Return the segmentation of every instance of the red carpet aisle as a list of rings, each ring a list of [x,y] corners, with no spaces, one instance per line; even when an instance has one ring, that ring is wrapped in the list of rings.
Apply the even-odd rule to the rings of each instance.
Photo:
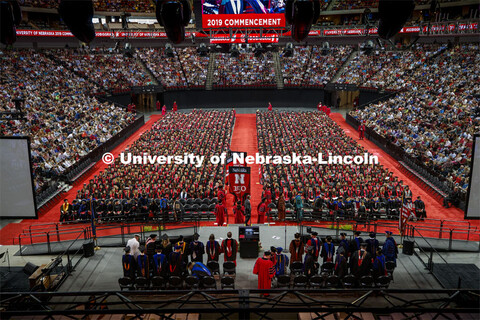
[[[255,155],[258,151],[256,125],[256,114],[236,114],[236,120],[233,132],[231,145],[230,149],[233,151],[243,152],[247,152],[247,155]],[[257,205],[261,202],[262,189],[262,185],[259,184],[260,179],[259,172],[260,165],[256,164],[252,164],[251,166],[251,189],[252,223],[256,223],[257,219]],[[230,223],[234,220],[233,213],[233,195],[228,195],[227,200],[227,207],[229,215],[229,221]]]
[[[446,209],[428,192],[427,192],[400,171],[400,165],[397,160],[396,160],[378,147],[372,142],[368,140],[358,140],[358,132],[348,124],[341,114],[336,113],[332,113],[331,118],[345,131],[347,135],[353,138],[361,145],[374,155],[378,156],[379,162],[386,167],[407,184],[408,184],[414,197],[421,196],[426,205],[427,217],[435,219],[464,220],[464,212],[457,208],[452,208]]]
[[[48,211],[44,212],[40,211],[38,220],[30,220],[26,219],[18,223],[11,223],[0,230],[0,244],[7,245],[12,244],[12,239],[17,236],[25,229],[34,224],[39,224],[51,222],[58,222],[60,213],[58,212],[61,204],[66,197],[70,202],[74,199],[79,188],[84,182],[88,182],[94,175],[103,170],[108,166],[101,161],[96,163],[90,174],[79,180],[74,184],[72,189],[65,194]],[[142,126],[139,130],[132,135],[125,141],[115,148],[111,153],[116,157],[129,145],[139,138],[141,134],[150,129],[156,121],[160,119],[162,115],[152,115],[149,121]]]

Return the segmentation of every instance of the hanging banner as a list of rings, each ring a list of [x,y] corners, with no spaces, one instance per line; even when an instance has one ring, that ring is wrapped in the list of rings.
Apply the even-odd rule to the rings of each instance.
[[[231,166],[229,169],[229,192],[235,195],[236,199],[241,199],[243,200],[246,195],[250,194],[250,167]]]

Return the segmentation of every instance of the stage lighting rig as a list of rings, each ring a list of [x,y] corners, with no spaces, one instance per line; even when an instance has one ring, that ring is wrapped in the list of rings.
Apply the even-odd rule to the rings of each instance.
[[[316,23],[320,15],[320,0],[287,0],[285,7],[285,16],[286,20],[291,26],[291,31],[292,37],[295,41],[300,42],[304,40],[308,35],[310,30],[313,23]]]
[[[159,24],[165,28],[166,33],[169,40],[176,44],[180,43],[185,40],[185,26],[187,26],[191,18],[191,10],[189,2],[186,0],[158,0],[156,6],[156,17]]]
[[[254,55],[257,58],[263,57],[262,56],[265,50],[264,49],[261,43],[255,43],[254,50],[253,49]]]
[[[125,12],[124,11],[121,15],[122,30],[123,28],[125,32],[128,28],[128,19],[131,15],[131,13]]]
[[[16,97],[18,98],[13,98],[12,101],[13,102],[15,106],[15,110],[13,111],[4,111],[0,112],[0,120],[26,120],[24,112],[22,111],[22,107],[25,100],[23,97]]]
[[[370,55],[374,49],[374,44],[372,40],[366,40],[361,47],[361,51],[363,51],[366,55]]]

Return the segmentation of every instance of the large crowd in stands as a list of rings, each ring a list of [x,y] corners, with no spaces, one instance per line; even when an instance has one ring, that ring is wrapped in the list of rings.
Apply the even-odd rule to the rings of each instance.
[[[275,83],[275,74],[273,54],[270,51],[259,57],[255,57],[254,53],[242,53],[237,57],[231,57],[231,55],[226,53],[220,53],[216,56],[214,76],[214,85],[222,86],[239,85],[270,85]]]
[[[77,191],[77,195],[69,210],[63,218],[66,220],[85,219],[91,214],[90,207],[85,204],[91,196],[98,200],[95,204],[95,214],[102,219],[114,218],[116,215],[133,216],[137,214],[159,216],[165,212],[160,212],[161,207],[154,207],[157,203],[150,200],[155,199],[164,199],[170,201],[189,198],[213,199],[217,195],[216,191],[223,183],[225,176],[224,165],[211,163],[210,158],[228,151],[233,127],[234,117],[232,111],[228,112],[195,110],[189,113],[170,113],[157,122],[137,140],[124,151],[132,156],[145,154],[160,156],[182,156],[186,154],[201,155],[206,158],[201,165],[189,164],[177,164],[172,159],[170,164],[151,163],[139,165],[131,163],[123,164],[120,157],[116,158],[114,163],[102,171],[81,189]],[[128,160],[126,155],[124,161]]]
[[[365,52],[359,51],[353,59],[346,65],[336,81],[338,83],[354,84],[363,87],[375,88],[398,89],[402,88],[405,82],[412,74],[413,70],[422,65],[428,58],[444,49],[444,47],[436,45],[419,45],[410,50],[387,51],[378,49],[369,54]]]
[[[48,51],[56,58],[65,63],[67,67],[75,72],[79,73],[82,77],[87,78],[97,84],[105,90],[125,90],[129,89],[133,86],[146,86],[154,83],[133,57],[129,57],[123,54],[114,52],[114,50],[105,50],[97,49],[93,50],[79,49],[70,49],[72,50],[61,49]]]
[[[469,163],[472,152],[473,136],[480,124],[479,119],[479,106],[478,95],[480,91],[480,56],[478,45],[469,44],[455,47],[421,65],[415,70],[404,84],[406,91],[386,101],[370,105],[364,109],[351,112],[354,117],[365,122],[366,126],[371,128],[405,150],[409,154],[420,161],[427,167],[436,171],[447,180],[450,188],[466,191],[469,181]]]
[[[31,150],[35,188],[38,192],[47,181],[60,175],[73,166],[76,162],[95,148],[109,139],[132,121],[135,117],[121,109],[107,103],[103,104],[88,95],[96,86],[77,76],[66,68],[53,62],[43,54],[28,50],[19,51],[0,51],[0,58],[1,62],[0,103],[1,111],[14,111],[15,107],[12,98],[21,98],[26,99],[21,109],[25,114],[25,120],[13,119],[0,120],[0,135],[16,136],[25,135],[31,137]]]
[[[313,46],[309,65],[305,75],[306,83],[313,85],[324,85],[332,80],[332,79],[351,53],[353,48],[350,46],[337,46],[330,49],[326,54],[322,54],[322,48],[319,46]]]
[[[187,47],[183,48],[177,48],[178,56],[183,67],[186,75],[189,86],[198,87],[204,86],[206,81],[209,61],[209,56],[203,57],[199,55],[194,47]]]
[[[173,57],[168,56],[164,48],[139,48],[137,52],[138,57],[144,61],[146,65],[153,74],[161,83],[165,87],[178,87],[187,86],[187,80],[184,73],[182,71],[182,66],[176,50],[173,50]]]
[[[155,8],[154,3],[150,0],[94,0],[93,2],[95,10],[100,11],[123,12],[154,12]],[[21,6],[31,7],[48,8],[58,8],[60,0],[20,0],[19,2]]]
[[[251,288],[268,289],[275,287],[290,287],[292,282],[294,286],[318,288],[323,287],[388,287],[397,264],[398,251],[397,244],[390,231],[385,232],[386,239],[381,247],[374,232],[370,233],[365,241],[357,231],[349,240],[346,233],[341,233],[339,238],[334,240],[330,235],[320,239],[316,231],[306,235],[296,233],[287,248],[273,246],[264,250],[262,257],[257,258],[253,267],[253,273],[259,277],[256,287],[252,284]],[[128,241],[121,259],[122,265],[122,276],[119,280],[119,284],[122,288],[145,290],[151,287],[156,290],[176,288],[216,288],[215,274],[219,276],[222,287],[234,289],[239,243],[228,231],[226,239],[216,239],[213,233],[204,244],[199,234],[195,233],[190,241],[182,236],[171,239],[165,234],[160,238],[155,234],[151,234],[144,242],[140,243],[140,235],[136,235]],[[220,266],[223,260],[223,274]]]
[[[294,55],[290,57],[285,56],[285,52],[281,54],[280,59],[281,57],[283,79],[285,85],[302,85],[304,81],[304,74],[310,58],[311,47],[296,47],[294,51]]]

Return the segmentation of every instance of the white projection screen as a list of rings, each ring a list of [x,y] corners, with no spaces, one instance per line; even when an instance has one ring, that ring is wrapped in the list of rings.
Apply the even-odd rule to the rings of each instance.
[[[465,219],[480,219],[480,135],[476,134],[474,137],[473,148],[473,152],[471,161],[470,182],[467,195],[467,201],[465,213]]]
[[[37,214],[31,166],[30,149],[30,142],[28,137],[0,137],[0,219],[25,218],[38,218]]]

